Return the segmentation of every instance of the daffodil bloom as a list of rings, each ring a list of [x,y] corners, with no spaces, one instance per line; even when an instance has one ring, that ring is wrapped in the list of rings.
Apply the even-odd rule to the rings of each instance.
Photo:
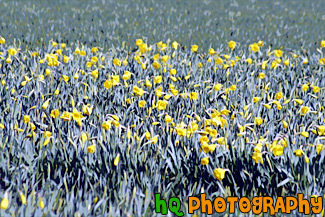
[[[28,123],[30,122],[30,116],[28,115],[24,115],[23,118],[23,123],[27,124]]]
[[[308,138],[309,137],[309,133],[305,131],[301,132],[300,135],[302,135],[304,137]]]
[[[281,145],[276,145],[272,147],[271,150],[275,156],[279,156],[283,154],[283,146]]]
[[[158,141],[158,136],[154,136],[156,137],[152,137],[151,140],[152,144],[156,144]]]
[[[201,159],[201,163],[202,165],[206,165],[209,164],[209,157],[205,157]]]
[[[114,162],[114,166],[118,166],[119,162],[120,157],[119,159],[120,155],[119,154],[115,157]]]
[[[64,120],[65,121],[71,121],[73,116],[73,114],[69,112],[65,111],[61,116],[60,118]]]
[[[145,134],[146,139],[149,140],[150,140],[151,136],[150,132],[147,131]]]
[[[111,128],[112,122],[113,121],[104,121],[102,125],[102,128],[106,129],[104,130],[109,130]]]
[[[42,107],[44,110],[47,109],[48,105],[49,107],[49,100],[45,101],[42,105]]]
[[[318,86],[313,86],[312,89],[313,87],[313,92],[316,93],[318,93],[320,89]]]
[[[5,44],[6,40],[4,39],[6,38],[0,37],[0,44]]]
[[[80,137],[80,138],[83,144],[84,143],[88,140],[88,138],[87,134],[83,132]]]
[[[253,61],[252,58],[247,58],[246,61],[249,65],[252,64]]]
[[[236,42],[234,41],[229,41],[228,43],[228,47],[232,50],[234,50],[236,46]]]
[[[283,51],[281,50],[274,50],[274,52],[275,56],[279,58],[280,57],[282,57],[283,53]]]
[[[288,123],[287,122],[283,120],[282,123],[284,128],[288,128]]]
[[[193,53],[194,52],[197,52],[198,48],[198,45],[192,45],[191,49]]]
[[[325,149],[325,146],[323,144],[319,144],[317,145],[316,146],[316,150],[317,154],[320,154],[321,151]]]
[[[154,79],[154,83],[159,84],[162,82],[162,76],[156,76]]]
[[[309,85],[308,84],[304,84],[303,86],[302,84],[302,89],[303,91],[307,91],[309,89]]]
[[[176,50],[177,50],[179,45],[178,42],[174,41],[172,44],[172,48]]]
[[[305,154],[301,149],[298,149],[294,151],[294,153],[295,155],[300,157],[301,156]]]
[[[256,103],[260,101],[260,97],[254,97],[253,100],[254,103]]]
[[[304,105],[301,109],[301,115],[303,116],[304,115],[310,110],[309,107],[305,106]]]
[[[166,109],[167,103],[168,105],[168,102],[164,100],[158,100],[157,104],[156,108],[157,106],[158,111]]]
[[[142,96],[144,92],[143,89],[142,89],[137,86],[133,86],[133,92],[137,94],[137,95],[141,97]]]
[[[91,154],[94,153],[96,149],[96,145],[91,145],[87,147],[88,154],[89,153]]]
[[[282,92],[278,92],[275,96],[276,101],[277,100],[281,100],[279,99],[283,98],[283,93]]]
[[[215,177],[215,178],[221,181],[221,180],[225,178],[225,173],[226,171],[224,169],[220,168],[216,168],[216,170],[215,168],[213,172]]]
[[[20,198],[23,205],[26,205],[27,204],[27,200],[25,195],[20,191],[19,192]]]
[[[1,209],[6,210],[9,206],[9,194],[7,191],[4,195],[3,199],[1,200],[0,207]]]
[[[257,43],[254,43],[250,45],[251,50],[256,53],[257,52],[261,49],[260,48]]]
[[[263,164],[264,163],[263,159],[262,155],[263,157],[262,153],[257,152],[253,152],[252,159],[256,162],[254,163],[259,163]]]
[[[144,108],[146,104],[146,101],[144,100],[139,101],[139,104],[138,104],[140,108]]]
[[[322,125],[317,128],[319,136],[321,136],[325,135],[325,126],[323,125]]]
[[[263,123],[263,119],[261,117],[257,117],[256,119],[255,117],[255,121],[257,125],[261,125]]]
[[[212,48],[210,48],[208,52],[210,54],[208,55],[212,55],[211,56],[215,54],[215,50]]]
[[[69,76],[63,75],[62,77],[65,82],[68,83],[69,79]]]

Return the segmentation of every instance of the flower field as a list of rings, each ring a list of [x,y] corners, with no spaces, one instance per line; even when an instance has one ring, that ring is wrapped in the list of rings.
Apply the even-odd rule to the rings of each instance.
[[[206,42],[212,33],[194,37],[198,42],[177,39],[190,33],[182,32],[173,39],[157,40],[154,34],[147,37],[137,36],[112,39],[114,46],[107,43],[100,45],[98,22],[95,26],[97,42],[76,34],[72,41],[54,30],[52,38],[38,28],[36,33],[28,32],[19,40],[18,30],[9,25],[7,30],[0,30],[0,216],[156,216],[154,194],[160,192],[163,198],[178,197],[184,204],[189,196],[205,193],[211,198],[233,196],[243,197],[266,196],[277,197],[302,193],[307,197],[325,196],[325,35],[311,35],[306,48],[300,44],[302,37],[291,36],[292,42],[286,44],[260,36],[254,41],[240,39],[240,35],[221,38],[224,43]],[[5,8],[11,8],[11,2],[0,3]],[[25,7],[25,13],[31,13],[32,8]],[[12,32],[17,33],[18,39],[12,39]],[[183,211],[187,211],[187,206],[182,206]],[[196,216],[205,216],[197,211]],[[46,37],[41,41],[35,37]],[[313,18],[307,14],[306,20]],[[54,10],[61,11],[58,5]]]

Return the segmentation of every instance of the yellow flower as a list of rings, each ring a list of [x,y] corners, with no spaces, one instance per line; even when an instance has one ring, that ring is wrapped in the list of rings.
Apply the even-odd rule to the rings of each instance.
[[[145,134],[146,139],[149,140],[150,140],[151,136],[150,132],[147,131]]]
[[[309,159],[306,155],[304,159],[307,164],[309,163]]]
[[[125,71],[123,77],[122,75],[123,80],[127,81],[128,80],[131,78],[131,72],[127,71]]]
[[[71,121],[72,119],[72,113],[65,111],[61,116],[60,118],[64,120],[65,121]]]
[[[263,123],[263,119],[261,117],[257,117],[256,119],[255,117],[255,121],[257,125],[261,125]]]
[[[170,123],[174,120],[173,119],[171,116],[167,115],[165,117],[165,121],[166,123]]]
[[[287,122],[283,120],[282,123],[284,128],[288,128],[288,123]]]
[[[6,42],[5,38],[1,37],[0,38],[0,44],[5,44],[5,40]]]
[[[295,103],[296,102],[300,105],[304,104],[303,103],[303,100],[299,99],[295,99]]]
[[[325,126],[323,125],[322,125],[318,127],[318,132],[319,136],[325,135]]]
[[[275,96],[276,101],[277,100],[281,100],[279,99],[283,98],[283,93],[282,92],[278,92]]]
[[[65,82],[68,83],[69,79],[69,76],[63,75],[62,77]]]
[[[152,65],[155,69],[159,69],[161,66],[162,65],[157,62],[155,60],[152,64]]]
[[[260,97],[254,97],[253,100],[254,103],[256,103],[260,101]]]
[[[259,161],[262,165],[264,163],[262,155],[262,153],[257,152],[253,152],[252,159],[256,162],[254,163],[259,163]]]
[[[136,46],[141,46],[143,44],[143,40],[141,39],[137,39],[136,42]]]
[[[63,58],[63,62],[66,63],[68,63],[70,58],[68,56],[64,56]]]
[[[47,137],[48,138],[52,136],[52,133],[49,131],[45,131],[44,133],[44,137]]]
[[[39,207],[42,209],[46,208],[45,207],[45,204],[43,200],[43,198],[40,198],[38,202]]]
[[[201,159],[201,163],[202,165],[206,165],[209,164],[209,157],[205,157]]]
[[[308,136],[309,138],[309,133],[305,131],[304,131],[300,133],[302,136],[307,138]]]
[[[215,91],[219,91],[222,87],[223,85],[219,83],[214,85],[214,89]]]
[[[156,76],[154,79],[154,83],[160,84],[162,81],[162,76]]]
[[[172,44],[172,49],[173,47],[176,51],[177,50],[179,45],[178,42],[174,41]]]
[[[20,191],[19,192],[20,198],[23,205],[26,205],[27,204],[27,200],[25,195]]]
[[[0,128],[3,129],[6,127],[1,123],[0,124]]]
[[[195,92],[191,92],[189,95],[190,100],[198,100],[198,94]]]
[[[136,86],[133,86],[133,92],[137,94],[138,96],[142,96],[144,92],[143,89],[140,88]]]
[[[305,154],[301,149],[298,149],[294,151],[294,153],[295,155],[300,157],[301,156]]]
[[[43,146],[46,146],[48,143],[49,145],[50,139],[51,138],[48,138],[44,141]]]
[[[156,144],[158,141],[158,136],[154,136],[156,137],[152,137],[151,140],[152,144]]]
[[[232,85],[232,87],[231,85],[229,89],[233,91],[237,90],[236,89],[236,85]]]
[[[276,145],[272,147],[271,150],[275,156],[279,156],[283,154],[283,146],[281,145]]]
[[[45,72],[46,76],[50,76],[51,72],[51,70],[50,69],[46,69]]]
[[[89,116],[90,114],[91,116],[92,111],[92,107],[90,107],[87,105],[85,106],[83,106],[83,112],[84,114]]]
[[[121,61],[119,59],[116,58],[113,60],[113,64],[116,66],[121,66]]]
[[[9,194],[7,191],[4,195],[4,197],[1,201],[0,208],[4,210],[6,210],[9,206],[9,198],[8,200],[9,196]]]
[[[98,69],[96,69],[92,71],[91,74],[95,80],[96,79],[99,77],[99,73]]]
[[[309,89],[309,85],[308,84],[304,84],[303,86],[302,84],[302,89],[303,91],[307,91]]]
[[[247,58],[246,61],[249,65],[252,64],[253,60],[251,58]]]
[[[208,51],[209,55],[214,55],[215,54],[215,50],[212,48],[211,47]]]
[[[170,71],[170,75],[176,75],[177,72],[176,69],[171,69]]]
[[[320,44],[323,49],[325,46],[325,40],[321,40],[321,43]],[[1,43],[1,42],[0,41],[0,43]]]
[[[80,53],[81,56],[85,56],[86,54],[87,53],[83,50],[81,50]]]
[[[30,116],[28,115],[24,115],[23,118],[23,123],[27,124],[28,123],[30,122]]]
[[[99,49],[96,47],[92,47],[91,51],[92,53],[96,53]]]
[[[141,102],[140,100],[138,104],[140,108],[144,108],[146,105],[146,101],[145,100],[141,100]]]
[[[302,116],[306,114],[309,110],[309,107],[305,106],[304,105],[301,109],[301,114]]]
[[[283,61],[284,65],[288,66],[290,63],[288,58],[286,61],[285,59],[284,63]]]
[[[198,48],[198,45],[192,45],[191,49],[193,53],[194,52],[197,52]]]
[[[316,146],[316,150],[317,154],[320,154],[321,151],[324,150],[324,145],[323,144],[319,144]]]
[[[158,100],[157,105],[157,107],[158,111],[166,109],[166,107],[168,103],[167,101],[163,100]]]
[[[313,91],[314,93],[318,93],[320,88],[317,86],[313,86]]]
[[[91,145],[87,147],[88,154],[89,152],[90,154],[95,152],[96,148],[96,145]]]
[[[47,109],[48,105],[49,107],[49,100],[45,101],[42,105],[42,107],[44,110]]]
[[[227,172],[223,169],[221,168],[217,168],[213,170],[215,171],[213,172],[216,179],[220,180],[220,181],[225,178],[225,172]]]
[[[229,41],[228,43],[228,47],[233,50],[234,50],[236,46],[236,42],[234,41]]]
[[[115,157],[114,162],[114,166],[118,166],[119,161],[119,157],[120,155],[119,154]]]
[[[82,133],[80,139],[81,137],[81,140],[84,144],[88,139],[88,137],[86,133]]]
[[[104,121],[102,125],[102,126],[105,130],[109,130],[111,128],[112,122],[113,121]]]
[[[283,53],[283,51],[281,50],[274,50],[274,52],[275,56],[279,58],[280,57],[282,57]]]
[[[260,48],[257,43],[254,43],[250,45],[251,50],[256,53],[257,52],[261,49]]]

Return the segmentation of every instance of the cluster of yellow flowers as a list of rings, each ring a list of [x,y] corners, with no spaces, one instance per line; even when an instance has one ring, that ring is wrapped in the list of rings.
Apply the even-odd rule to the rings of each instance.
[[[320,124],[292,126],[294,116],[291,112],[299,111],[294,115],[310,118],[324,109],[321,105],[317,112],[307,99],[318,99],[324,88],[317,85],[318,79],[303,79],[297,85],[285,78],[297,65],[308,66],[310,57],[291,52],[286,54],[283,50],[263,49],[264,41],[259,41],[248,46],[246,57],[242,54],[236,57],[236,50],[239,46],[238,42],[230,41],[225,53],[210,48],[207,54],[199,53],[199,45],[191,45],[191,53],[183,53],[184,46],[175,41],[165,43],[159,42],[150,46],[139,38],[136,42],[137,52],[123,56],[112,53],[103,53],[97,46],[90,49],[83,46],[75,48],[74,52],[63,43],[51,42],[49,53],[25,52],[11,46],[3,47],[0,53],[0,67],[7,68],[17,67],[18,63],[34,62],[28,73],[12,74],[9,69],[1,75],[2,90],[10,92],[13,101],[17,102],[18,94],[38,91],[40,98],[35,100],[40,103],[23,111],[22,126],[18,119],[12,129],[18,133],[27,133],[27,137],[32,139],[37,137],[36,122],[57,124],[61,120],[68,123],[74,121],[81,130],[79,135],[81,143],[85,144],[90,137],[83,124],[86,120],[88,126],[97,124],[88,121],[93,115],[102,118],[100,125],[103,131],[108,131],[115,127],[124,131],[128,140],[135,138],[138,143],[143,135],[151,144],[156,144],[161,136],[153,132],[134,130],[138,124],[124,125],[119,115],[94,113],[95,104],[93,99],[100,94],[121,94],[123,101],[120,105],[121,109],[131,107],[135,111],[143,111],[146,115],[142,118],[141,126],[145,121],[154,126],[166,126],[165,133],[177,135],[176,146],[184,139],[198,138],[199,150],[202,156],[201,165],[209,165],[210,156],[218,149],[227,150],[232,142],[228,140],[227,130],[232,129],[232,133],[237,132],[237,141],[244,137],[246,144],[253,144],[252,161],[263,164],[263,155],[269,153],[280,157],[288,145],[288,133],[295,132],[293,146],[297,135],[308,139],[310,131],[317,136],[325,136],[325,126]],[[268,111],[276,112],[283,110],[289,114],[282,117],[280,121],[284,130],[282,138],[276,138],[270,142],[262,135],[258,140],[257,131],[263,129],[268,134],[267,128],[272,117],[268,116]],[[43,146],[47,146],[57,135],[52,131],[44,130]],[[305,162],[310,163],[306,153],[306,149],[314,145],[306,145],[294,151],[295,156],[305,156]],[[226,169],[216,168],[213,175],[220,181],[224,178]],[[284,75],[284,83],[279,85],[273,83],[277,73]],[[325,57],[319,56],[311,61],[318,60],[318,66],[324,71]],[[90,155],[96,152],[96,143],[92,143],[86,149]],[[214,102],[210,108],[203,108],[210,96]],[[244,92],[243,81],[246,87],[251,86],[258,91]],[[317,155],[325,148],[324,144],[316,144]],[[295,99],[289,94],[289,88],[296,89]],[[20,87],[13,85],[13,79],[20,81]],[[119,163],[119,154],[113,162],[116,167]],[[1,122],[0,129],[11,128]],[[0,36],[0,44],[5,44],[5,39]],[[325,48],[325,41],[320,41],[321,48]],[[238,106],[237,99],[245,103]],[[5,200],[0,207],[7,206]],[[245,93],[246,100],[242,100]],[[25,99],[30,97],[24,94]],[[51,123],[50,118],[56,121]],[[216,80],[213,75],[218,75]]]

